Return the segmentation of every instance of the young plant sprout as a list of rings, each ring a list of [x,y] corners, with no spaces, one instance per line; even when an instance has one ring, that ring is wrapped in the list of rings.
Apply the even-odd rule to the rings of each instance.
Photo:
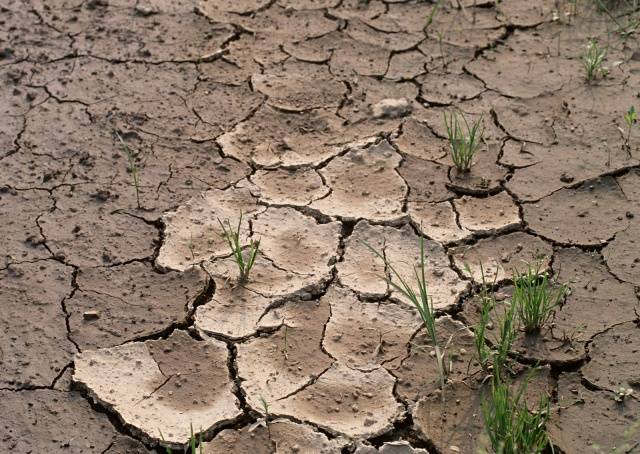
[[[428,29],[432,23],[438,11],[442,5],[443,1],[444,0],[438,0],[436,4],[435,4],[425,22],[425,25],[423,29],[426,35]]]
[[[259,396],[259,399],[263,409],[265,416],[265,423],[267,430],[269,439],[271,439],[270,423],[269,418],[269,405],[263,396]]]
[[[194,246],[193,239],[193,235],[194,234],[190,233],[190,238],[187,244],[187,246],[191,254],[192,260],[195,260]]]
[[[386,258],[382,253],[363,241],[363,243],[373,254],[382,259],[386,267],[391,273],[391,277],[382,277],[390,286],[398,291],[408,299],[417,310],[420,316],[432,345],[434,349],[443,402],[444,400],[444,391],[446,380],[445,355],[444,348],[440,348],[436,330],[436,316],[432,300],[428,293],[425,268],[424,238],[420,236],[420,261],[418,265],[414,267],[414,274],[417,286],[417,290],[402,277],[393,265]]]
[[[594,80],[597,76],[606,77],[609,71],[604,65],[604,60],[607,54],[607,48],[599,48],[595,40],[590,40],[587,46],[587,49],[583,57],[583,63],[585,70],[585,77],[588,83]]]
[[[550,443],[545,427],[549,415],[550,405],[548,397],[541,397],[537,410],[531,412],[522,396],[526,389],[527,381],[522,385],[514,395],[508,383],[501,380],[493,380],[490,399],[482,399],[482,414],[486,432],[493,452],[503,454],[538,454],[544,451]]]
[[[196,445],[196,438],[193,431],[193,426],[191,423],[190,428],[190,442],[189,442],[191,454],[204,454],[204,449],[202,435],[202,429],[200,430],[198,443]],[[196,449],[199,448],[198,450]]]
[[[451,150],[451,156],[454,164],[458,172],[468,172],[473,164],[473,159],[478,149],[484,133],[484,128],[482,125],[483,115],[470,126],[464,114],[453,111],[448,113],[444,112],[444,121]],[[461,123],[459,116],[463,119]]]
[[[535,266],[527,265],[526,271],[521,274],[516,270],[513,271],[514,277],[514,289],[512,299],[513,303],[517,309],[518,316],[524,327],[525,333],[531,333],[539,331],[542,327],[550,318],[554,310],[560,303],[564,297],[567,290],[564,285],[557,286],[550,282],[549,278],[546,272],[541,272],[541,264],[539,261]]]
[[[488,372],[491,361],[491,351],[485,339],[486,332],[490,317],[490,313],[493,307],[493,300],[482,298],[482,303],[479,322],[474,331],[474,342],[479,363],[482,369],[485,373]]]
[[[637,113],[634,106],[631,106],[627,112],[623,116],[625,122],[627,126],[627,131],[625,141],[625,147],[629,153],[630,149],[630,136],[633,125],[637,123]]]
[[[480,313],[480,318],[473,331],[474,335],[474,343],[478,360],[483,372],[488,373],[492,360],[493,352],[487,344],[486,336],[490,321],[490,315],[496,304],[491,284],[486,281],[486,276],[482,262],[480,263],[480,267],[482,282],[480,293],[481,304]],[[465,266],[467,272],[470,276],[472,273],[468,265]],[[497,272],[492,283],[495,285],[497,277]]]
[[[202,428],[199,434],[198,440],[196,440],[196,437],[193,431],[193,424],[190,425],[189,452],[192,454],[204,454],[204,448],[202,434]],[[166,454],[172,454],[173,452],[170,446],[165,446],[164,448]],[[160,432],[160,436],[163,443],[166,442],[161,431]]]
[[[237,228],[233,229],[228,219],[223,223],[219,218],[218,221],[223,231],[222,235],[226,240],[231,250],[239,271],[239,282],[244,283],[248,278],[250,272],[254,264],[260,245],[260,240],[251,239],[248,248],[248,252],[246,258],[240,240],[240,236],[242,221],[242,212],[240,212],[239,220]]]
[[[166,454],[173,454],[172,448],[168,446],[165,446],[164,448]],[[159,430],[160,437],[163,443],[166,443],[166,440],[165,440],[161,430]]]
[[[480,310],[480,318],[473,329],[476,354],[479,364],[487,377],[492,376],[494,380],[501,380],[505,371],[509,353],[517,334],[518,319],[515,305],[507,302],[497,302],[492,289],[496,282],[497,275],[492,284],[487,282],[484,267],[480,262],[480,269],[482,281],[480,292],[481,303]],[[487,345],[488,331],[491,326],[491,314],[495,316],[501,306],[503,312],[497,321],[497,334],[490,339],[491,345]],[[469,266],[465,264],[466,272],[472,274]]]
[[[494,340],[495,348],[492,353],[493,371],[494,380],[496,379],[500,380],[506,367],[509,353],[517,334],[517,323],[518,323],[515,305],[513,304],[504,303],[506,307],[503,314],[498,323],[498,336]]]
[[[136,163],[134,157],[130,151],[126,143],[117,131],[114,132],[119,141],[122,147],[123,152],[128,160],[128,164],[127,171],[130,173],[135,190],[135,192],[137,207],[139,209],[141,208],[140,201],[140,172],[139,168]]]

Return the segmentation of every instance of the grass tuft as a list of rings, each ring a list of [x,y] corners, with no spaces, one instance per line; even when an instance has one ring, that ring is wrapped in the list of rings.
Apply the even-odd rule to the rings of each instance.
[[[242,221],[242,212],[240,212],[239,220],[237,228],[233,229],[228,219],[223,223],[219,218],[218,221],[223,231],[222,235],[226,240],[232,252],[234,260],[238,266],[239,274],[239,282],[246,282],[253,266],[260,246],[260,240],[251,239],[248,247],[248,251],[246,259],[240,240],[240,236]]]
[[[498,323],[498,337],[494,340],[495,348],[492,355],[493,363],[493,370],[494,380],[501,380],[504,371],[507,370],[507,363],[512,346],[517,334],[517,327],[518,323],[517,316],[514,304],[505,303],[506,307],[504,312]]]
[[[407,298],[418,311],[431,342],[434,349],[443,401],[445,400],[444,391],[446,380],[446,371],[444,359],[445,355],[444,348],[441,348],[438,341],[436,329],[436,316],[432,300],[428,293],[428,289],[426,281],[426,271],[424,244],[424,238],[420,236],[420,261],[418,265],[414,267],[414,274],[417,286],[417,290],[403,278],[381,252],[377,250],[364,241],[363,243],[373,254],[382,259],[391,274],[391,277],[382,277],[389,285],[398,291]]]
[[[530,411],[523,396],[528,382],[528,378],[514,395],[510,388],[509,384],[501,380],[492,380],[491,398],[482,400],[482,414],[485,427],[492,450],[497,454],[538,454],[544,451],[550,445],[548,436],[546,432],[545,425],[549,415],[550,403],[547,397],[542,397],[535,411]]]
[[[627,127],[626,137],[624,137],[624,147],[630,155],[630,137],[633,126],[637,123],[638,119],[637,111],[634,106],[630,106],[627,112],[623,113],[623,118]],[[624,135],[624,131],[621,131],[623,135]]]
[[[546,272],[541,272],[542,263],[538,262],[535,266],[528,264],[525,272],[521,274],[516,270],[513,271],[514,275],[514,290],[512,298],[513,303],[517,309],[519,319],[522,323],[526,333],[533,333],[539,331],[542,327],[550,318],[554,310],[560,303],[566,294],[567,288],[563,285],[555,285],[550,281]]]
[[[585,77],[588,83],[592,81],[597,77],[600,76],[604,78],[608,75],[609,71],[603,64],[607,54],[607,48],[599,48],[595,40],[590,40],[587,46],[587,50],[583,56],[583,65],[585,69]]]
[[[474,335],[474,343],[478,360],[483,372],[487,373],[492,362],[493,352],[487,343],[486,336],[490,321],[490,315],[496,304],[491,284],[486,281],[486,276],[482,263],[480,263],[480,268],[482,280],[482,284],[480,292],[481,303],[480,318],[476,326],[473,331]],[[468,265],[464,265],[469,275],[472,274]],[[492,284],[495,285],[497,273]]]
[[[493,290],[497,277],[494,277],[493,283],[487,282],[483,264],[480,263],[482,282],[480,293],[481,304],[480,311],[480,318],[473,328],[475,349],[478,362],[487,378],[492,376],[494,380],[501,380],[509,370],[507,366],[509,355],[516,337],[519,323],[516,306],[507,302],[497,302]],[[497,320],[497,332],[491,338],[487,335],[489,330],[493,330],[491,318],[492,313],[496,314],[500,308],[503,313]],[[470,275],[471,273],[469,266],[465,264],[465,268]]]
[[[478,149],[484,133],[484,128],[482,125],[483,115],[470,126],[464,114],[454,111],[444,113],[444,121],[451,150],[451,156],[456,169],[460,172],[468,172],[473,164],[473,159]],[[463,131],[463,122],[465,127]]]

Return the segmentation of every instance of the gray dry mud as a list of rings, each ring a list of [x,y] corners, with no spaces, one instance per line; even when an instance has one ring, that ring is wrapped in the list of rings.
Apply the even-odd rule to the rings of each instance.
[[[472,328],[479,315],[480,262],[501,299],[510,298],[513,271],[536,259],[572,290],[547,327],[535,336],[519,334],[513,352],[524,369],[537,362],[542,366],[534,388],[553,397],[549,432],[557,453],[585,453],[596,443],[606,452],[622,443],[639,450],[640,338],[640,134],[635,126],[626,145],[622,114],[636,100],[640,86],[640,62],[635,34],[621,39],[611,18],[580,3],[577,13],[563,0],[444,1],[425,29],[435,4],[416,0],[5,0],[0,7],[0,364],[0,452],[161,453],[160,438],[181,451],[191,428],[203,434],[205,453],[473,453],[483,438],[480,405],[485,388],[474,357]],[[431,345],[411,304],[380,277],[391,273],[364,243],[381,251],[403,276],[412,275],[422,233],[425,237],[429,290],[439,314],[438,333],[450,352],[451,382],[442,405]],[[452,165],[442,114],[455,107],[484,125],[484,140],[470,173],[459,174]],[[254,269],[245,285],[237,285],[238,274],[218,221],[238,222],[242,211],[241,241],[262,240]],[[585,84],[581,59],[588,37],[609,43],[609,78]],[[137,189],[132,182],[133,172],[116,133],[121,136],[140,175]],[[635,392],[619,404],[612,399],[622,386]]]

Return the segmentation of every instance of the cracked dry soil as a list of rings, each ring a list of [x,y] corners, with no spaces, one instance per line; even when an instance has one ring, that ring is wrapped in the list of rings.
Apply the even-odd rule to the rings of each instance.
[[[188,439],[190,425],[203,433],[205,453],[474,453],[483,428],[479,405],[485,388],[474,360],[471,328],[477,320],[481,261],[490,280],[496,279],[499,298],[509,298],[513,270],[536,258],[572,290],[547,327],[534,338],[520,334],[513,347],[522,370],[539,363],[534,393],[553,396],[548,430],[557,453],[586,453],[595,443],[608,450],[626,440],[632,453],[640,451],[640,431],[628,431],[640,414],[640,130],[635,127],[625,148],[622,115],[640,96],[640,57],[635,34],[621,39],[611,18],[582,3],[575,12],[569,2],[546,0],[444,1],[426,30],[433,3],[413,0],[4,0],[0,6],[0,357],[0,452],[123,454],[161,452],[160,439],[180,450]],[[428,341],[413,307],[379,278],[386,266],[363,246],[363,240],[384,252],[403,274],[411,273],[422,234],[426,239],[430,293],[439,312],[438,332],[455,353],[446,405],[440,401],[435,363],[423,347]],[[470,173],[458,175],[450,159],[442,113],[455,107],[485,125],[484,141]],[[243,211],[242,240],[261,238],[260,252],[248,283],[236,286],[237,271],[221,234],[218,218],[236,222]],[[585,84],[581,59],[588,38],[609,42],[608,78]],[[114,131],[122,136],[140,172],[139,205],[129,165]],[[620,404],[612,398],[621,385],[637,391]],[[269,404],[270,429],[259,423],[265,412],[263,400]]]

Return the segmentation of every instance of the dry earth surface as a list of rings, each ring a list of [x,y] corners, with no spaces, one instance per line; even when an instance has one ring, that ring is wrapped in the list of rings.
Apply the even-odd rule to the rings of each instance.
[[[473,453],[483,428],[479,408],[484,389],[473,353],[472,328],[478,317],[479,262],[506,296],[513,270],[536,258],[572,291],[546,328],[534,338],[519,335],[514,353],[523,366],[539,363],[536,389],[553,396],[549,433],[558,453],[587,453],[597,443],[606,452],[626,440],[632,452],[640,452],[640,430],[628,431],[640,414],[640,132],[635,126],[625,147],[623,113],[640,97],[640,53],[635,35],[621,36],[613,19],[587,4],[547,0],[445,1],[424,29],[435,4],[413,0],[4,0],[0,6],[0,387],[0,451],[8,453],[159,453],[161,436],[178,451],[187,443],[190,425],[203,433],[205,453]],[[437,374],[421,324],[411,305],[378,277],[389,271],[361,242],[378,247],[403,275],[411,272],[424,234],[430,291],[439,314],[438,331],[455,356],[445,405],[437,391]],[[454,107],[485,124],[484,141],[470,173],[458,174],[449,156],[442,113]],[[217,219],[237,220],[242,210],[242,241],[261,238],[260,251],[248,283],[236,286],[237,272]],[[609,77],[586,84],[581,59],[589,37],[608,44]],[[123,138],[139,171],[139,203],[127,159],[116,132]],[[612,399],[621,385],[636,391],[621,404]],[[263,422],[266,401],[272,422],[268,431]]]

